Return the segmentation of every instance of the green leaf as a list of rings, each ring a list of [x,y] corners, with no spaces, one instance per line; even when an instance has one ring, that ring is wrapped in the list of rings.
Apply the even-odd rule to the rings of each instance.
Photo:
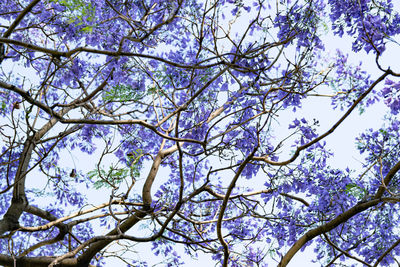
[[[92,26],[87,26],[83,28],[82,27],[82,31],[83,31],[87,33],[92,33],[93,32],[93,28],[95,27]]]
[[[128,157],[128,166],[123,168],[117,168],[111,165],[108,170],[100,167],[88,172],[88,177],[94,182],[93,185],[95,189],[106,188],[118,187],[118,185],[128,177],[139,177],[140,173],[141,164],[139,163],[139,159],[144,155],[142,149],[137,149],[136,151],[132,151]]]
[[[95,189],[99,189],[103,187],[109,187],[107,188],[116,187],[124,180],[124,178],[128,176],[129,172],[129,169],[125,168],[126,169],[119,169],[115,168],[112,166],[110,166],[108,171],[105,170],[101,168],[98,168],[89,172],[88,177],[93,180],[95,180],[94,185]]]
[[[366,190],[363,188],[353,183],[350,183],[346,185],[345,193],[346,192],[348,194],[358,198],[358,199],[362,199],[365,195],[366,194]]]
[[[49,0],[49,2],[57,3],[67,8],[63,14],[66,19],[68,24],[77,23],[78,26],[83,26],[81,31],[87,33],[92,33],[95,25],[86,25],[83,21],[87,21],[91,22],[95,20],[95,7],[83,0]]]
[[[142,99],[146,94],[145,92],[141,92],[138,88],[134,88],[128,85],[117,85],[113,87],[112,87],[110,91],[106,92],[105,93],[103,97],[105,101],[123,101],[121,102],[130,101],[137,101]]]

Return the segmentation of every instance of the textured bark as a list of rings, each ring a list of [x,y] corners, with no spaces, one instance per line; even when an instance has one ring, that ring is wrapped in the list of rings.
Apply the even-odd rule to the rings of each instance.
[[[12,256],[0,255],[0,265],[7,267],[15,267],[13,266],[22,267],[48,267],[48,265],[56,258],[54,257],[29,257],[15,258],[15,260]],[[66,259],[56,267],[77,267],[79,263],[78,263],[77,259]],[[85,266],[93,267],[93,265],[87,265]]]
[[[19,164],[15,178],[15,181],[13,191],[13,195],[10,207],[8,209],[2,220],[0,220],[0,235],[2,235],[6,232],[18,229],[19,227],[19,219],[28,203],[25,192],[25,187],[26,171],[28,168],[29,162],[31,158],[32,151],[34,147],[32,137],[28,137],[24,144],[24,148],[20,159]]]

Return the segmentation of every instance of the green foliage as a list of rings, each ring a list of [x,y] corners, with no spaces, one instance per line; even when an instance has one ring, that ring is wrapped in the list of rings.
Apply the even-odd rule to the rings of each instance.
[[[130,101],[137,101],[141,99],[148,94],[145,92],[141,92],[138,88],[134,88],[128,85],[118,85],[113,87],[112,86],[111,90],[106,92],[104,96],[104,100],[107,101],[123,101],[121,102]]]
[[[174,79],[173,75],[168,73],[168,71],[166,67],[164,66],[162,71],[155,71],[154,76],[156,78],[160,81],[161,86],[172,85],[172,82]],[[178,77],[182,77],[182,79],[187,79],[188,77],[182,70],[178,70],[178,75],[181,75]]]
[[[67,18],[67,22],[70,24],[76,23],[77,26],[82,26],[81,31],[88,33],[92,32],[95,25],[86,25],[87,22],[93,22],[95,18],[95,8],[89,1],[79,0],[51,0],[48,2],[53,2],[61,5],[66,7],[66,11],[62,14]]]
[[[118,187],[118,186],[129,173],[129,170],[122,168],[115,168],[112,166],[110,166],[109,171],[99,167],[96,169],[89,172],[88,175],[90,179],[95,180],[94,185],[95,189],[99,189],[103,187]]]
[[[140,171],[141,165],[139,160],[143,155],[142,149],[138,149],[127,155],[128,159],[128,166],[123,168],[119,168],[113,165],[109,166],[109,169],[107,170],[99,166],[95,169],[89,172],[88,175],[89,178],[94,181],[94,189],[109,188],[117,188],[126,178],[130,177],[134,178],[140,176]]]
[[[350,183],[346,185],[346,187],[345,192],[350,195],[351,195],[359,199],[363,199],[364,197],[367,193],[367,191],[363,188],[353,183]]]

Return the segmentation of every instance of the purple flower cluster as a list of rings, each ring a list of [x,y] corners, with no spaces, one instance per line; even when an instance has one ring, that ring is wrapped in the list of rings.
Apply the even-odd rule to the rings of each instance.
[[[330,84],[333,88],[335,94],[332,98],[332,105],[334,109],[338,107],[342,110],[353,105],[356,100],[362,96],[364,92],[368,90],[372,83],[370,74],[363,70],[361,61],[358,65],[349,64],[348,59],[348,55],[344,55],[340,50],[337,50],[336,61],[334,65],[335,69],[333,80]],[[379,96],[376,90],[374,88],[363,100],[359,105],[360,114],[366,108],[379,101]]]
[[[391,112],[393,115],[397,115],[399,113],[400,109],[400,82],[395,82],[389,79],[386,79],[385,84],[386,85],[382,90],[381,92],[384,99],[384,103],[390,108]]]
[[[359,1],[349,0],[344,1],[330,0],[328,2],[332,11],[330,15],[333,31],[341,37],[344,33],[344,32],[347,27],[347,34],[357,37],[353,43],[353,51],[357,52],[364,48],[364,50],[368,53],[372,50],[375,54],[380,54],[385,51],[385,42],[391,39],[390,37],[400,33],[400,27],[398,26],[400,21],[400,15],[395,11],[391,0],[387,1],[379,1],[363,0]]]
[[[323,49],[323,45],[317,33],[318,24],[320,23],[320,17],[324,15],[325,3],[322,1],[313,1],[312,5],[307,5],[301,6],[297,4],[289,7],[285,13],[277,15],[274,22],[275,27],[279,27],[278,39],[287,46],[295,41],[296,39],[297,49],[313,47],[314,48]]]

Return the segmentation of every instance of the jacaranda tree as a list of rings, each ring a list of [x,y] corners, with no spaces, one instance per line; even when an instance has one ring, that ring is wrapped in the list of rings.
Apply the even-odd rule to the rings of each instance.
[[[381,59],[388,44],[397,45],[394,38],[400,33],[400,16],[390,0],[167,0],[1,0],[0,5],[0,147],[0,213],[0,264],[7,266],[103,266],[110,257],[130,266],[147,266],[145,258],[136,256],[144,253],[162,255],[166,266],[184,265],[182,254],[210,253],[217,266],[265,266],[271,257],[281,266],[286,266],[295,254],[311,244],[315,245],[315,259],[326,265],[340,263],[370,266],[399,264],[400,247],[399,207],[400,197],[400,120],[400,71],[383,65]],[[387,114],[380,127],[361,133],[354,143],[364,159],[362,169],[338,169],[328,163],[335,156],[324,141],[354,113],[365,111],[378,101],[386,105]],[[330,36],[352,43],[352,52],[375,57],[375,73],[368,74],[359,64],[350,62],[345,52],[329,55],[323,45]],[[329,99],[340,118],[322,131],[317,120],[307,117],[301,109],[306,105],[316,105],[315,113],[324,112],[317,104],[321,97]],[[136,250],[136,244],[148,242],[152,252]],[[103,198],[103,205],[92,201]]]

